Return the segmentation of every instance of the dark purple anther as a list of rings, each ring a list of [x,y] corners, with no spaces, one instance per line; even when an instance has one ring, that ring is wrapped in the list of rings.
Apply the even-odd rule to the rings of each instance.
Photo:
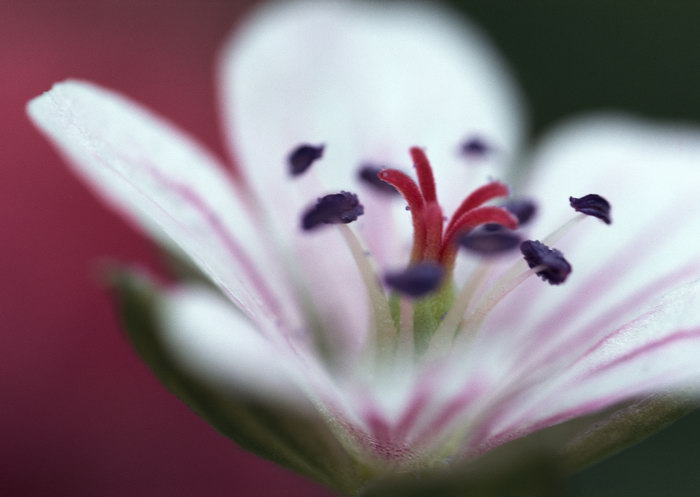
[[[306,144],[302,144],[291,152],[288,157],[288,161],[291,175],[296,176],[300,175],[306,171],[314,162],[322,157],[324,152],[325,146],[323,145],[315,146]]]
[[[611,224],[611,215],[610,217],[611,206],[609,202],[598,194],[589,194],[579,198],[570,197],[569,199],[571,207],[572,207],[578,212],[598,218],[607,224]]]
[[[404,271],[389,273],[385,275],[385,282],[387,286],[401,294],[415,298],[419,298],[437,290],[440,286],[444,275],[444,270],[439,264],[432,262],[421,262],[410,266]]]
[[[507,202],[503,207],[517,217],[520,227],[532,220],[537,210],[536,205],[533,201],[525,198],[521,198],[517,199],[513,199]]]
[[[492,150],[488,143],[479,137],[477,136],[468,138],[462,145],[461,148],[462,153],[467,156],[472,157],[480,157],[484,156]]]
[[[358,171],[358,177],[361,181],[370,186],[378,192],[389,195],[398,195],[398,191],[394,187],[380,179],[377,175],[384,168],[377,167],[370,164],[364,164]]]
[[[317,204],[305,212],[302,218],[302,228],[308,231],[316,228],[322,224],[346,224],[355,221],[358,217],[364,213],[364,209],[357,196],[352,193],[343,191],[339,193],[327,195],[318,199]]]
[[[518,247],[521,241],[520,236],[513,231],[496,224],[499,229],[493,230],[477,229],[462,235],[459,240],[459,244],[466,249],[481,256],[496,256],[512,250]]]
[[[520,249],[529,267],[534,268],[538,266],[545,266],[545,268],[537,272],[538,276],[553,285],[558,285],[564,282],[572,271],[572,267],[559,250],[553,249],[544,244],[539,241],[525,241],[520,244]]]

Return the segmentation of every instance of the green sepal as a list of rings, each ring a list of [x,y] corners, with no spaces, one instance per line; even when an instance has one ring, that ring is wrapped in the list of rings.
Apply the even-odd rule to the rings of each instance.
[[[615,454],[641,441],[666,427],[698,408],[700,404],[697,400],[680,392],[672,394],[656,394],[607,411],[597,416],[587,427],[583,429],[564,446],[562,452],[562,459],[566,473],[574,473]]]
[[[178,281],[194,284],[195,283],[209,287],[218,291],[218,289],[211,279],[184,254],[178,249],[174,247],[168,247],[160,245],[160,255],[170,275]]]
[[[198,379],[179,365],[164,345],[158,319],[159,293],[154,284],[135,272],[115,271],[111,279],[117,294],[120,313],[129,338],[135,349],[166,387],[224,435],[235,441],[240,447],[347,494],[351,493],[359,480],[365,479],[364,470],[347,452],[330,430],[326,421],[310,409],[304,413],[268,404],[260,399],[242,392],[221,389]]]

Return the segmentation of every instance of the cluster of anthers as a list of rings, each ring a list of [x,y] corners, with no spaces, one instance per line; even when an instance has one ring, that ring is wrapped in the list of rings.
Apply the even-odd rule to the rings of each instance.
[[[413,243],[409,263],[404,271],[388,272],[379,279],[369,253],[354,232],[344,225],[353,222],[365,212],[356,194],[344,191],[322,197],[302,216],[302,229],[313,230],[325,224],[338,224],[353,255],[370,297],[374,326],[373,352],[376,358],[398,355],[415,359],[435,358],[448,352],[455,340],[467,340],[475,334],[488,314],[500,300],[531,276],[536,275],[552,285],[563,284],[573,269],[561,252],[551,247],[577,223],[588,216],[596,217],[607,224],[611,224],[610,205],[607,200],[596,194],[589,194],[579,198],[569,197],[570,205],[578,214],[542,240],[522,240],[516,229],[532,220],[536,210],[534,201],[526,199],[511,199],[500,206],[484,205],[491,201],[508,197],[510,193],[507,186],[497,181],[489,182],[468,194],[449,219],[445,217],[438,201],[433,169],[423,149],[414,147],[409,150],[417,174],[417,182],[405,173],[396,169],[362,168],[358,177],[376,188],[398,192],[406,202],[412,219]],[[454,281],[454,270],[457,254],[460,247],[485,259],[519,249],[528,267],[518,260],[498,278],[487,281],[488,263],[480,265],[458,290]],[[324,146],[301,145],[288,157],[291,174],[303,174],[312,164],[323,156]]]

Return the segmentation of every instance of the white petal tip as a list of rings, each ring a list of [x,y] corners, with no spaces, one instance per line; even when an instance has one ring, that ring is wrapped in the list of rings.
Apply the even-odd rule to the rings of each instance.
[[[179,363],[192,373],[207,381],[225,388],[263,397],[274,398],[276,402],[294,405],[303,405],[303,396],[295,385],[295,368],[288,357],[257,332],[252,325],[231,304],[207,289],[195,287],[184,287],[170,292],[163,297],[160,310],[160,319],[164,342]]]

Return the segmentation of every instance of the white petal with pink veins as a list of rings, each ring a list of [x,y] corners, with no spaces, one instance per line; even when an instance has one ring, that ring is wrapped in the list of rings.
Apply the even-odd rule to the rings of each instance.
[[[575,351],[577,359],[555,371],[550,370],[531,374],[531,379],[539,378],[541,383],[529,386],[524,383],[518,387],[517,379],[513,380],[514,389],[520,391],[510,400],[497,406],[491,421],[489,435],[499,443],[535,430],[576,417],[592,413],[639,395],[660,391],[676,391],[685,395],[690,389],[696,393],[700,391],[700,314],[700,282],[693,282],[670,292],[633,320],[608,333],[606,337],[589,347]]]
[[[453,182],[440,172],[453,164],[457,150],[470,131],[478,131],[512,153],[519,140],[522,126],[519,103],[504,67],[476,27],[455,21],[455,16],[426,5],[335,1],[274,4],[258,12],[240,32],[235,32],[222,55],[221,88],[226,122],[233,152],[242,159],[245,171],[263,191],[273,195],[278,188],[289,191],[284,159],[291,149],[302,142],[327,143],[326,157],[314,172],[329,188],[342,188],[354,184],[356,169],[363,160],[403,164],[407,163],[406,149],[415,145],[428,147],[442,181]],[[278,176],[271,174],[276,163],[280,166]],[[450,167],[451,179],[458,173]]]
[[[505,71],[476,28],[463,26],[451,16],[426,5],[334,1],[320,2],[304,1],[272,5],[263,9],[232,37],[222,56],[220,88],[224,109],[224,120],[232,151],[257,193],[267,205],[277,231],[291,234],[304,274],[310,282],[313,299],[321,309],[330,309],[336,328],[352,336],[368,326],[364,290],[335,232],[298,236],[299,215],[317,196],[343,189],[360,192],[361,198],[377,194],[359,186],[356,173],[364,160],[384,166],[398,166],[410,172],[409,146],[427,146],[435,165],[441,193],[449,206],[457,204],[476,180],[473,176],[486,177],[486,169],[470,168],[459,155],[459,146],[471,132],[479,132],[502,151],[496,158],[507,159],[518,146],[521,128],[520,106]],[[372,200],[365,201],[367,213],[356,222],[382,266],[406,264],[410,240],[410,219],[403,202],[395,198],[390,208]],[[325,155],[305,175],[291,178],[285,160],[290,151],[301,143],[326,144]]]
[[[302,381],[302,371],[297,358],[290,349],[283,348],[262,336],[252,323],[220,296],[205,288],[189,286],[160,293],[158,310],[159,328],[165,345],[181,365],[200,379],[222,387],[257,396],[268,402],[272,399],[277,403],[295,406],[310,406],[303,392],[299,387]]]
[[[53,89],[30,102],[28,111],[32,120],[74,167],[75,171],[110,204],[130,219],[162,239],[164,234],[192,258],[261,329],[270,331],[276,328],[275,315],[279,318],[279,296],[274,294],[269,281],[264,281],[259,271],[264,266],[264,252],[256,246],[254,230],[228,177],[217,160],[185,134],[124,97],[87,82],[68,81],[54,85]]]
[[[667,127],[621,117],[600,116],[577,120],[546,137],[533,156],[534,169],[526,190],[539,202],[539,217],[529,231],[531,237],[541,239],[575,214],[568,201],[569,196],[580,197],[589,193],[600,194],[612,203],[612,226],[593,218],[586,219],[556,244],[574,267],[566,284],[552,288],[533,277],[499,304],[483,332],[509,344],[511,360],[521,368],[524,359],[534,367],[540,364],[564,363],[581,350],[639,313],[661,294],[700,275],[697,234],[700,230],[700,204],[697,199],[700,183],[700,131],[691,128]]]

